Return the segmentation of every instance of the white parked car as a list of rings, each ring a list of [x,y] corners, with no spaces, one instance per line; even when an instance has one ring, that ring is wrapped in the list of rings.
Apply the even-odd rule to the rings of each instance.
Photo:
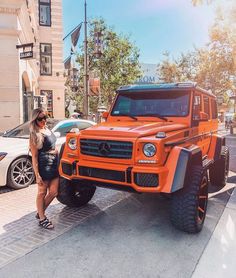
[[[10,187],[14,189],[20,189],[28,186],[34,182],[35,178],[32,166],[31,157],[30,153],[28,157],[29,143],[29,122],[24,123],[13,129],[6,132],[0,137],[0,186],[8,185]],[[56,146],[59,151],[61,146],[65,141],[65,137],[68,132],[73,128],[78,128],[80,131],[96,124],[94,122],[86,120],[78,119],[68,119],[64,120],[48,119],[47,122],[48,127],[53,131],[57,138]]]

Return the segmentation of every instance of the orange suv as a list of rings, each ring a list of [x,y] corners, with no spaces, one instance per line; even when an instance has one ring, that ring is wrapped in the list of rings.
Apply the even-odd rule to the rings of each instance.
[[[60,202],[69,206],[80,207],[89,202],[93,196],[97,186],[142,193],[162,193],[169,194],[171,198],[170,217],[171,221],[175,227],[189,233],[197,233],[202,229],[206,213],[208,196],[208,178],[214,186],[221,187],[225,185],[229,167],[229,154],[228,149],[225,145],[225,139],[217,134],[218,125],[216,97],[209,92],[200,88],[194,83],[179,83],[123,86],[118,89],[114,103],[109,113],[104,112],[105,122],[76,133],[69,133],[61,151],[61,157],[59,169],[61,177],[58,198]]]

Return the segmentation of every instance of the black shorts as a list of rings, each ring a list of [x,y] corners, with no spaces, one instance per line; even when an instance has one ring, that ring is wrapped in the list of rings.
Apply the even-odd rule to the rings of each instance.
[[[58,167],[58,161],[59,163],[58,155],[57,153],[41,152],[39,152],[38,155],[38,165],[39,173],[42,178],[42,180],[46,181],[51,180],[59,176]]]

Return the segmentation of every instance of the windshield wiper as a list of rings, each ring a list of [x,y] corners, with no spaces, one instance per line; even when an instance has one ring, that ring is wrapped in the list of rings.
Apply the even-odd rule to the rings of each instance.
[[[142,117],[151,116],[156,117],[165,121],[169,121],[168,120],[167,118],[160,115],[161,114],[153,113],[146,113],[148,114],[140,115],[136,115]]]
[[[138,120],[137,117],[134,116],[129,114],[119,114],[116,116],[126,116],[136,120],[137,121]]]

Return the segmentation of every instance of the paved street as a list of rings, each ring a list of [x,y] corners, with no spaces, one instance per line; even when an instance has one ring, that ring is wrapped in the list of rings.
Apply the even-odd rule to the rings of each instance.
[[[40,277],[44,275],[48,277],[165,277],[198,278],[209,277],[235,277],[233,258],[236,256],[235,235],[236,216],[235,209],[236,201],[235,194],[230,198],[236,183],[236,176],[235,172],[230,172],[230,176],[226,187],[217,193],[211,186],[208,210],[205,225],[202,232],[196,235],[188,235],[177,230],[171,226],[168,215],[169,201],[158,195],[139,194],[131,194],[102,189],[98,189],[92,203],[82,209],[73,209],[67,208],[55,201],[50,208],[48,213],[55,225],[55,231],[46,231],[39,228],[35,217],[35,207],[34,200],[36,192],[36,185],[22,190],[6,192],[0,195],[1,218],[0,223],[0,278]],[[234,159],[236,138],[232,136],[226,139],[230,149],[231,158]],[[232,170],[235,165],[231,160],[230,165]]]
[[[17,195],[22,199],[14,200],[14,209],[10,213],[16,220],[2,226],[1,244],[3,243],[0,253],[2,258],[6,258],[10,261],[18,258],[19,259],[7,265],[0,270],[0,277],[41,277],[49,274],[49,277],[191,277],[194,270],[223,212],[231,192],[230,188],[234,187],[234,183],[229,183],[227,188],[218,193],[211,193],[207,218],[203,231],[197,235],[188,235],[174,229],[169,222],[168,215],[169,201],[158,196],[148,195],[141,195],[117,196],[118,192],[112,191],[113,195],[115,205],[109,204],[103,205],[103,210],[97,205],[91,205],[77,211],[65,208],[59,204],[55,204],[51,207],[50,215],[56,226],[55,231],[47,231],[39,229],[34,219],[35,211],[26,204],[26,197],[33,196],[34,189],[18,191]],[[13,192],[6,193],[10,199]],[[235,181],[235,175],[228,180]],[[106,203],[106,197],[100,204]]]

